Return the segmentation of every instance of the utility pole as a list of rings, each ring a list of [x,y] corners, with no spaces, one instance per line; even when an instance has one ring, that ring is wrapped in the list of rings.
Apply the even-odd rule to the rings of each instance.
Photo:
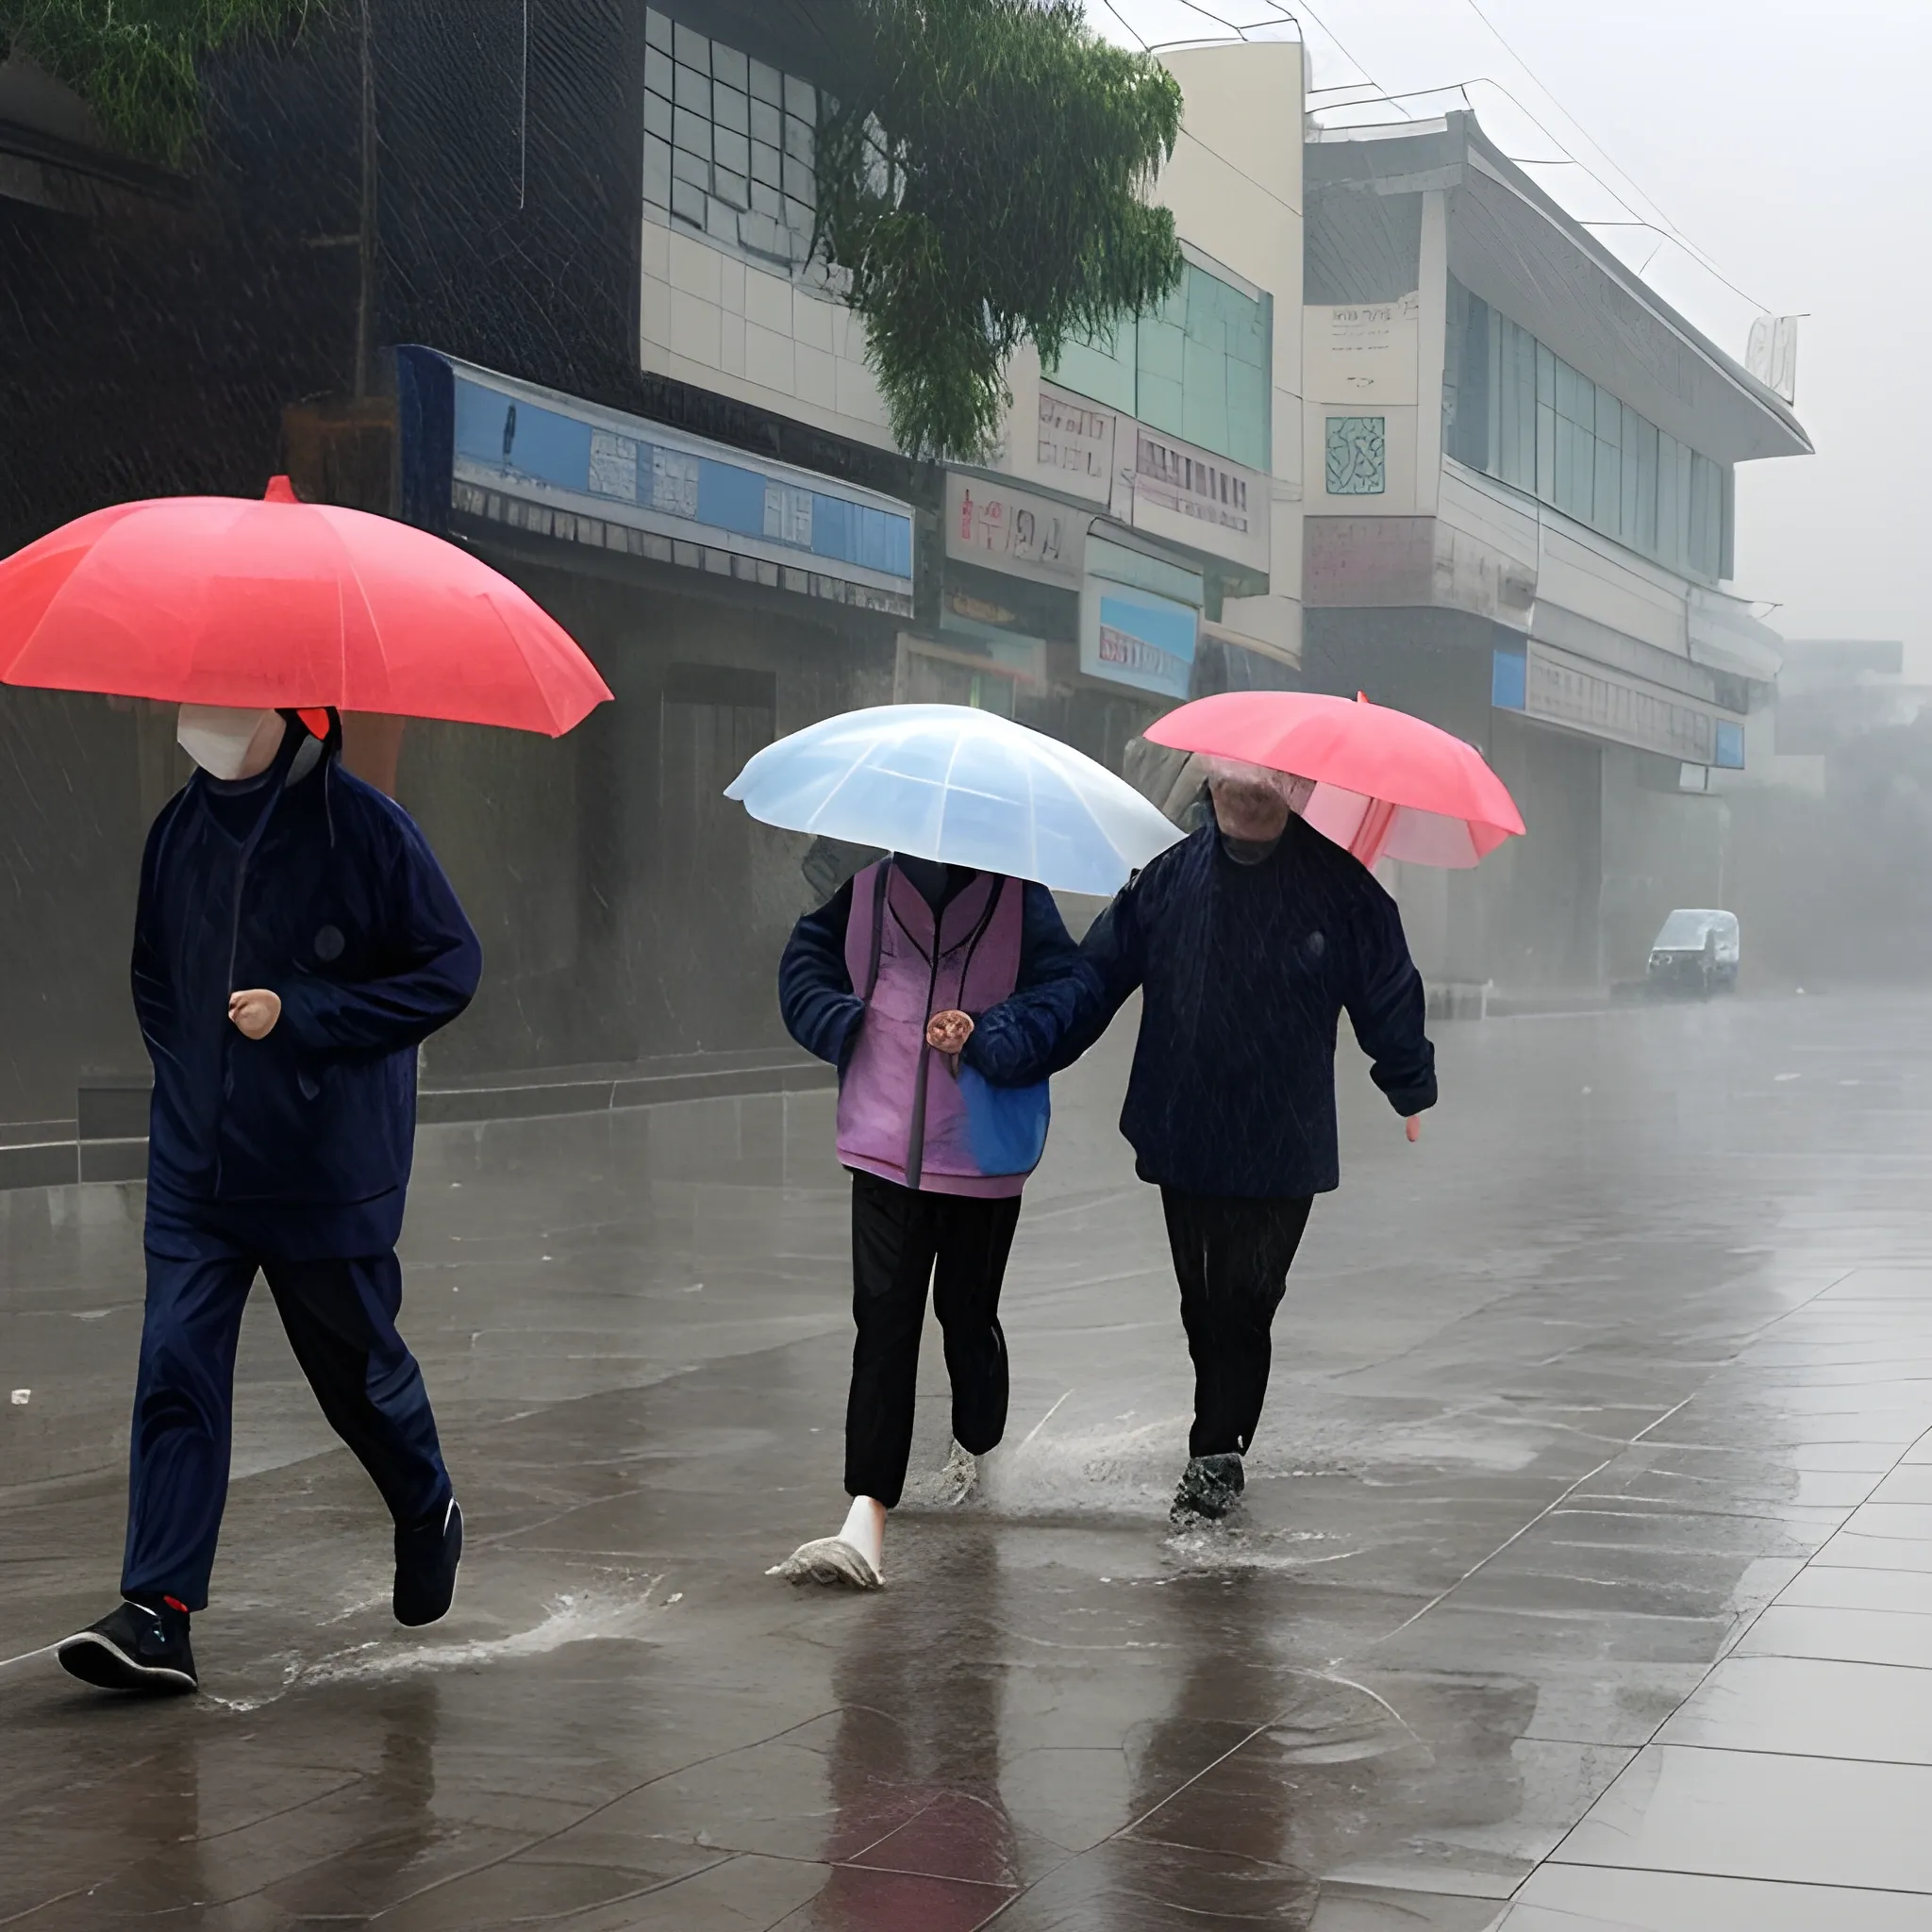
[[[377,153],[373,39],[373,0],[359,0],[360,51],[360,213],[358,236],[359,276],[353,395],[360,401],[371,393],[375,346],[377,266]]]

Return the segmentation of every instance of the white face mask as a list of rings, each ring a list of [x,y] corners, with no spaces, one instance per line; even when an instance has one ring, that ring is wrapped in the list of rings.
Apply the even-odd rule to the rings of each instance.
[[[198,766],[213,778],[231,781],[256,775],[268,769],[281,744],[287,724],[277,710],[254,710],[183,704],[178,710],[177,741]]]

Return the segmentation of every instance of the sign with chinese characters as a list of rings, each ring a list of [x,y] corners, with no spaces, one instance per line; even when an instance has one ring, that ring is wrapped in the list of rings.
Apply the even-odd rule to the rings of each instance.
[[[1137,497],[1183,516],[1224,529],[1246,534],[1251,528],[1251,494],[1266,499],[1263,491],[1250,487],[1260,480],[1246,469],[1195,451],[1140,426],[1136,436],[1135,483]]]
[[[1311,305],[1306,309],[1304,344],[1306,392],[1309,400],[1324,403],[1412,404],[1417,400],[1420,299],[1413,291],[1394,301],[1328,306]]]
[[[1057,487],[1105,505],[1112,497],[1119,420],[1113,412],[1042,383],[1039,394],[1038,467]]]
[[[1190,698],[1200,615],[1194,607],[1137,588],[1090,577],[1083,595],[1079,668],[1085,675],[1182,702]]]
[[[952,472],[946,477],[946,551],[949,558],[1025,577],[1071,586],[1079,582],[1086,528],[1091,513],[1002,483]]]
[[[511,527],[553,529],[558,515],[574,529],[633,531],[791,572],[798,583],[836,582],[910,608],[914,524],[909,505],[820,474],[787,465],[409,345],[396,351],[410,391],[404,447],[407,493],[424,501],[440,490],[445,505],[483,500]]]
[[[1527,645],[1520,672],[1503,663],[1515,653],[1498,652],[1492,681],[1492,700],[1506,708],[1603,739],[1698,765],[1742,766],[1742,720],[1727,718],[1692,699],[1532,641]]]

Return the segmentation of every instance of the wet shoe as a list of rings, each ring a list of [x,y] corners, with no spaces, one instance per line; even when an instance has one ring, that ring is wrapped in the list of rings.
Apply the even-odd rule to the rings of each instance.
[[[810,1583],[824,1587],[871,1591],[883,1588],[883,1576],[865,1553],[840,1536],[811,1541],[800,1546],[788,1559],[765,1572],[769,1575],[782,1577],[795,1585]]]
[[[199,1689],[190,1643],[190,1614],[174,1600],[163,1598],[158,1607],[125,1599],[112,1613],[58,1645],[58,1660],[71,1675],[98,1688],[151,1694],[180,1694]]]
[[[408,1530],[397,1527],[395,1538],[396,1567],[391,1607],[397,1623],[413,1628],[437,1622],[446,1614],[452,1603],[463,1543],[462,1514],[453,1496],[436,1517]]]
[[[1172,1522],[1183,1528],[1203,1522],[1220,1522],[1240,1502],[1244,1487],[1244,1474],[1241,1455],[1230,1452],[1191,1458],[1180,1483],[1169,1513]]]
[[[953,1507],[964,1504],[976,1494],[979,1485],[979,1472],[976,1458],[955,1441],[939,1478],[938,1500],[943,1505]]]

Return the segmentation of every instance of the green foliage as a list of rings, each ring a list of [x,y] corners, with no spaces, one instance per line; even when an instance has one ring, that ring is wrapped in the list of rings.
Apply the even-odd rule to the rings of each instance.
[[[85,99],[108,141],[131,155],[179,167],[204,129],[196,60],[253,33],[275,34],[295,29],[319,0],[0,0],[0,47],[25,55]]]
[[[849,303],[868,327],[869,354],[901,446],[924,457],[981,458],[993,446],[1008,401],[1004,371],[1014,349],[1030,338],[1050,367],[1070,337],[1103,334],[1119,317],[1153,307],[1177,284],[1183,266],[1171,212],[1144,199],[1179,133],[1182,103],[1177,83],[1153,58],[1108,46],[1086,26],[1078,0],[858,0],[871,40],[839,103],[829,106],[818,142],[818,254],[850,277]]]

